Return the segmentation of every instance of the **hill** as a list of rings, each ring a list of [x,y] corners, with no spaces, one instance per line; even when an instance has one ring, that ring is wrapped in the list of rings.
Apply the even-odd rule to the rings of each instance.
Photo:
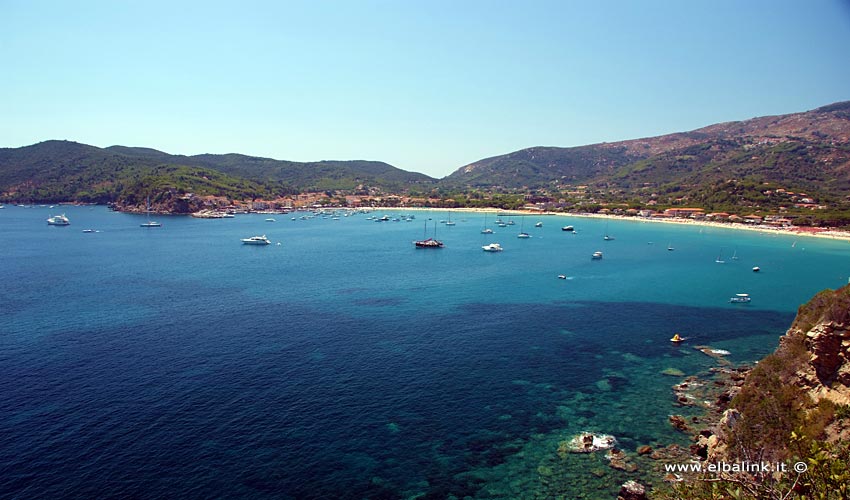
[[[834,203],[847,201],[847,191],[850,186],[850,102],[842,102],[801,113],[756,118],[744,121],[716,124],[693,131],[640,139],[567,148],[535,147],[481,160],[462,167],[442,180],[442,185],[450,189],[531,190],[567,191],[584,184],[598,191],[597,198],[612,197],[621,201],[657,199],[661,202],[688,201],[701,206],[722,208],[724,204],[757,203],[767,202],[763,194],[765,183],[791,191],[804,192],[819,202]]]
[[[377,188],[387,192],[400,192],[417,185],[429,186],[434,180],[422,174],[407,172],[382,162],[366,161],[328,161],[305,163],[285,161],[234,154],[185,156],[174,155],[148,148],[117,146],[101,148],[68,141],[46,141],[31,146],[0,149],[0,195],[2,199],[44,202],[73,201],[102,203],[120,201],[132,203],[148,194],[165,189],[201,195],[212,195],[243,199],[270,198],[302,191],[348,190]]]

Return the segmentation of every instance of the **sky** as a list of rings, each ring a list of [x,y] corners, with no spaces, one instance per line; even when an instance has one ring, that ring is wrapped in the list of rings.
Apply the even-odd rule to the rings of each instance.
[[[384,161],[402,169],[442,177],[473,161],[533,146],[573,146],[638,138],[696,129],[715,123],[803,111],[850,98],[850,0],[500,1],[459,0],[265,1],[94,1],[0,0],[0,147],[18,147],[56,138],[104,147],[115,145],[152,147],[172,154],[237,153],[296,161],[363,159]]]

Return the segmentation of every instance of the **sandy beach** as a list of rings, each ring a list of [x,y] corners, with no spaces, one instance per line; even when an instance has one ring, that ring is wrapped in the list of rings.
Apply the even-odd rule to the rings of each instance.
[[[533,215],[541,215],[581,218],[609,219],[637,223],[654,223],[688,225],[756,232],[775,235],[779,234],[792,236],[821,238],[846,241],[850,242],[850,232],[831,228],[793,227],[779,227],[729,222],[722,222],[676,218],[651,218],[602,214],[558,212],[541,212],[529,210],[505,210],[494,208],[413,208],[379,207],[372,210],[411,210],[433,212],[477,213],[496,213],[528,216]]]

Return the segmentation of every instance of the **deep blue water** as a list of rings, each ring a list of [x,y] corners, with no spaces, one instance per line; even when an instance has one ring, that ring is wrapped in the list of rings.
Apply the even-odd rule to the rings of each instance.
[[[715,362],[691,348],[698,343],[729,350],[733,362],[751,362],[772,351],[800,304],[818,291],[847,283],[849,243],[710,228],[547,216],[527,218],[528,241],[515,238],[521,223],[482,236],[482,214],[454,214],[457,226],[436,229],[447,247],[437,250],[414,249],[411,241],[422,237],[426,219],[447,217],[439,212],[416,212],[415,222],[374,222],[361,215],[345,218],[266,222],[261,214],[222,220],[159,217],[163,228],[140,229],[144,217],[110,212],[101,207],[61,207],[73,225],[49,228],[44,221],[58,209],[6,207],[0,219],[0,498],[526,498],[585,493],[587,498],[610,498],[622,481],[636,476],[610,470],[599,455],[556,456],[557,443],[584,429],[613,434],[625,450],[686,440],[669,427],[667,415],[684,411],[672,405],[671,378],[659,373],[672,366],[688,374],[705,373]],[[238,239],[263,233],[280,246],[247,247]],[[727,299],[738,291],[752,294],[752,304],[732,306]],[[677,331],[692,339],[676,348],[667,341]],[[488,255],[480,246],[499,241],[506,251]],[[576,235],[559,230],[566,223],[576,225]],[[589,259],[596,249],[604,252],[603,261]],[[605,225],[616,241],[602,241]],[[726,264],[713,262],[722,251]]]

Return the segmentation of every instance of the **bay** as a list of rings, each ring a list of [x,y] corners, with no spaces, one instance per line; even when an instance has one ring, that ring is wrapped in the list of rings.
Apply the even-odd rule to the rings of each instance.
[[[796,308],[820,290],[847,284],[847,242],[704,227],[552,216],[513,217],[517,225],[494,229],[495,235],[480,235],[484,214],[453,213],[454,227],[438,223],[449,214],[435,211],[386,211],[376,215],[416,214],[412,222],[375,222],[363,214],[338,218],[249,215],[213,220],[158,216],[162,228],[139,228],[147,217],[111,212],[102,207],[62,207],[72,226],[48,227],[44,219],[61,209],[8,207],[0,212],[0,491],[12,498],[536,498],[559,495],[610,498],[629,474],[608,468],[602,455],[557,456],[558,443],[583,430],[613,434],[624,450],[688,440],[669,426],[667,416],[684,410],[674,407],[667,367],[689,374],[705,373],[715,362],[691,348],[699,343],[730,351],[731,362],[750,363],[771,352],[793,319]],[[411,241],[434,234],[446,248],[416,250]],[[274,243],[266,247],[244,246],[239,239],[265,233]],[[750,293],[751,304],[729,304],[734,293]],[[500,253],[484,253],[480,247],[496,241],[506,249]],[[690,338],[684,346],[669,345],[674,331]],[[565,224],[575,225],[576,235],[560,230]],[[590,260],[593,251],[603,251],[604,259]],[[521,226],[532,238],[517,239]]]

